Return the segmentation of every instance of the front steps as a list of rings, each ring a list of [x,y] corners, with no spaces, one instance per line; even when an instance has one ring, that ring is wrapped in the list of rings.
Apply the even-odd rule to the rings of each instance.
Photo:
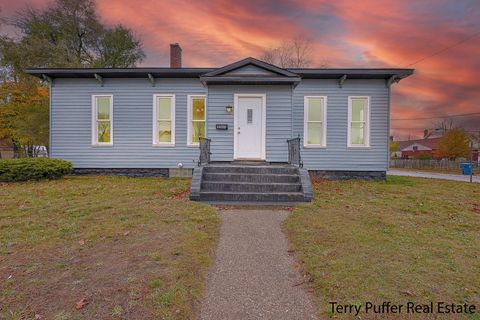
[[[299,168],[286,164],[244,163],[229,163],[211,164],[194,169],[190,198],[191,200],[212,202],[229,203],[241,202],[262,203],[283,203],[302,202],[311,201],[312,195],[310,180],[307,170]]]

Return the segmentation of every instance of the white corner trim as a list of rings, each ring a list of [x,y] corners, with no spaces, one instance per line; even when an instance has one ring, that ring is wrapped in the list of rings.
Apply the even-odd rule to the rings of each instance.
[[[256,160],[266,160],[266,116],[267,118],[266,110],[266,93],[244,93],[238,94],[234,94],[234,107],[233,111],[234,121],[234,126],[233,130],[234,138],[234,149],[233,156],[234,160],[238,159],[237,154],[237,145],[238,141],[237,135],[238,129],[237,131],[238,123],[238,114],[239,98],[250,97],[258,98],[262,98],[262,131],[261,144],[262,142],[261,158]]]
[[[176,107],[175,98],[175,94],[153,94],[152,115],[152,145],[156,147],[175,147],[175,117]],[[170,104],[171,112],[171,128],[172,134],[171,132],[172,139],[171,137],[171,142],[158,142],[157,139],[157,97],[171,97],[171,106]]]
[[[192,142],[192,109],[193,105],[192,104],[192,100],[195,98],[203,98],[205,101],[205,139],[207,136],[207,100],[206,95],[198,94],[194,94],[190,95],[187,95],[187,146],[190,147],[198,147],[200,143],[196,143]]]
[[[113,94],[92,94],[91,99],[91,140],[92,146],[97,147],[109,147],[113,146],[114,119],[113,110]],[[110,99],[110,138],[110,142],[106,143],[98,142],[97,131],[98,130],[97,125],[97,109],[96,98],[98,97],[109,97]]]
[[[348,96],[348,112],[347,135],[347,148],[352,148],[365,149],[370,148],[370,132],[371,114],[370,110],[371,106],[370,100],[370,96]],[[366,99],[367,101],[365,123],[365,139],[364,144],[360,145],[352,144],[351,141],[351,132],[352,110],[352,99]]]
[[[303,129],[304,127],[303,134],[303,146],[306,148],[326,148],[327,146],[327,96],[304,96],[304,116]],[[308,144],[307,142],[308,132],[308,128],[307,124],[308,120],[308,100],[312,98],[319,98],[323,100],[323,113],[322,139],[321,144]]]

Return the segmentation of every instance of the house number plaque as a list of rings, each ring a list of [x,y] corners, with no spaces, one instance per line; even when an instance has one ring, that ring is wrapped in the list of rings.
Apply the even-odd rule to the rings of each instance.
[[[216,130],[228,130],[228,124],[216,124]]]

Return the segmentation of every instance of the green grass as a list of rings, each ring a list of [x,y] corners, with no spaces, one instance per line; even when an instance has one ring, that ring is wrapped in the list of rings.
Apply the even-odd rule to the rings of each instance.
[[[218,236],[219,220],[213,208],[187,199],[190,180],[181,179],[104,177],[67,177],[62,180],[0,184],[0,283],[0,318],[23,319],[33,319],[36,313],[45,319],[140,318],[191,319],[203,291],[205,271],[212,262],[212,255]],[[90,304],[79,310],[75,310],[75,304],[83,297],[88,298]]]
[[[347,181],[314,183],[315,198],[312,204],[298,206],[285,222],[284,228],[297,254],[304,264],[305,271],[311,275],[311,285],[320,313],[324,316],[330,315],[328,301],[336,301],[342,303],[363,304],[367,301],[381,302],[390,300],[395,303],[441,301],[476,304],[477,312],[480,305],[480,207],[479,184],[401,177],[388,177],[387,182]],[[362,319],[369,319],[371,315],[362,314]],[[429,317],[423,315],[412,318],[424,319]],[[465,319],[478,319],[478,314],[473,317]]]

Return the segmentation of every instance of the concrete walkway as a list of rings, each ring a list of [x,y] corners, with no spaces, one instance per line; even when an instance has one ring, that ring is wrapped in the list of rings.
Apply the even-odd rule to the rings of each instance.
[[[222,223],[219,243],[216,254],[216,259],[207,282],[206,296],[201,308],[201,319],[205,320],[256,319],[316,319],[315,312],[309,298],[302,285],[302,277],[295,267],[294,258],[288,254],[288,244],[286,238],[281,230],[281,222],[289,215],[287,211],[275,210],[239,209],[220,211],[219,213]]]
[[[462,181],[469,182],[470,176],[466,175],[447,174],[421,171],[409,170],[398,170],[392,169],[387,171],[387,175],[405,176],[414,177],[430,178],[437,179],[442,179],[458,181]],[[474,174],[472,181],[480,184],[480,176]]]

